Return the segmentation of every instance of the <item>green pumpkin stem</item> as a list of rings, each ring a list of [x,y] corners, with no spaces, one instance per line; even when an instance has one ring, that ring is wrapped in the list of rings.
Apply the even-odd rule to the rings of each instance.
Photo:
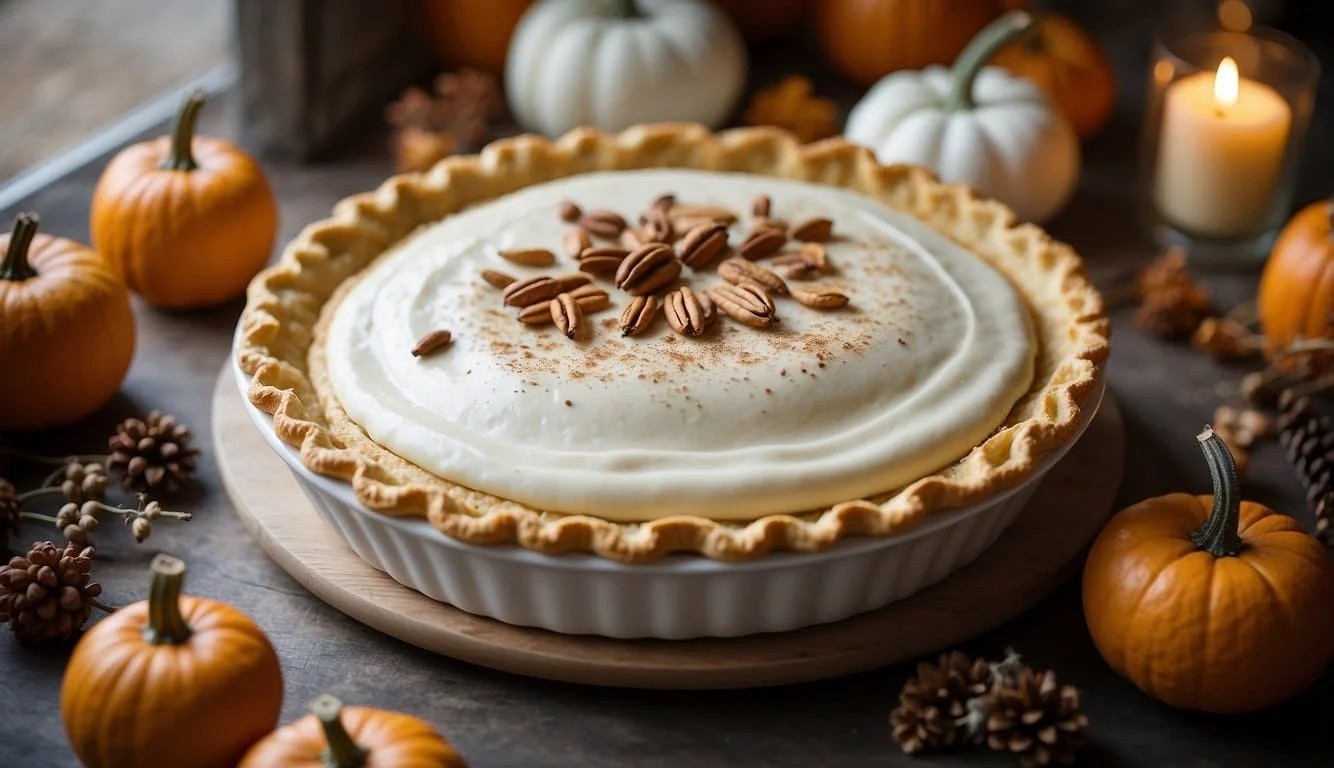
[[[1234,459],[1225,442],[1207,425],[1197,437],[1209,467],[1213,486],[1213,505],[1208,521],[1189,536],[1193,544],[1216,557],[1237,556],[1246,546],[1239,534],[1241,497],[1239,478]]]
[[[198,117],[205,100],[203,92],[196,90],[190,94],[182,104],[175,117],[172,125],[170,149],[159,165],[163,170],[193,171],[198,167],[192,152],[192,144],[195,133]]]
[[[965,111],[975,108],[973,89],[976,77],[989,60],[1002,48],[1021,36],[1028,33],[1034,22],[1033,16],[1029,12],[1015,10],[1004,14],[979,32],[958,56],[953,66],[953,80],[950,93],[945,102],[944,108],[951,111]]]
[[[367,763],[368,751],[357,745],[344,726],[341,720],[342,703],[335,695],[323,694],[314,699],[309,706],[310,711],[320,720],[326,738],[327,746],[322,756],[327,768],[361,768]]]
[[[180,597],[187,565],[180,559],[160,553],[151,562],[151,578],[148,602],[149,618],[143,630],[144,640],[157,645],[180,645],[187,641],[192,633],[180,610]]]
[[[36,213],[20,213],[16,217],[8,247],[0,264],[0,280],[23,281],[36,277],[38,273],[31,265],[28,258],[31,243],[38,230],[39,218]]]
[[[606,15],[611,18],[620,19],[631,19],[642,18],[643,14],[638,8],[635,0],[603,0],[606,4],[607,10]]]

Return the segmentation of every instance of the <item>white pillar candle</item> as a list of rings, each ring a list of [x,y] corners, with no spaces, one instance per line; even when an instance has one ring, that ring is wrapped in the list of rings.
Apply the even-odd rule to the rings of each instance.
[[[1238,77],[1235,60],[1225,58],[1216,73],[1197,73],[1172,84],[1165,93],[1155,183],[1156,205],[1166,220],[1191,234],[1216,237],[1233,237],[1261,232],[1271,211],[1273,196],[1282,165],[1291,123],[1291,111],[1285,100],[1268,85]]]

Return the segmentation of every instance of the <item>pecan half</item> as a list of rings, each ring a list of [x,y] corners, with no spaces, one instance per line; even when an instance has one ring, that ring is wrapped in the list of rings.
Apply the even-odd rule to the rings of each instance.
[[[822,217],[813,217],[798,222],[791,227],[789,234],[793,239],[808,242],[826,242],[832,237],[833,227],[832,220]]]
[[[660,304],[657,297],[650,295],[635,296],[622,313],[620,320],[621,331],[623,336],[635,336],[641,334],[649,328],[657,314]]]
[[[570,258],[577,258],[582,251],[592,246],[591,238],[588,232],[581,227],[576,226],[569,229],[564,236],[562,248],[563,252]]]
[[[676,195],[672,193],[665,193],[656,197],[649,205],[649,210],[666,212],[673,208],[676,204]]]
[[[487,269],[483,269],[480,274],[483,280],[493,287],[499,289],[503,289],[512,283],[516,282],[516,278],[499,271]]]
[[[731,225],[737,221],[738,217],[735,212],[722,206],[683,204],[677,203],[668,211],[668,215],[674,228],[678,231],[686,231],[701,224],[715,222]]]
[[[810,286],[792,290],[792,297],[805,306],[821,309],[830,309],[842,307],[849,303],[849,297],[845,294],[831,288],[820,286]]]
[[[664,303],[664,313],[669,326],[682,335],[697,337],[703,334],[714,314],[713,302],[701,302],[701,297],[687,286],[683,286],[667,294]]]
[[[419,357],[432,354],[450,344],[452,338],[450,330],[439,329],[429,332],[420,338],[412,350],[412,356]]]
[[[665,286],[679,276],[682,266],[669,246],[659,243],[650,243],[630,253],[620,264],[616,272],[615,285],[633,295],[645,295]]]
[[[558,215],[561,220],[567,222],[572,223],[578,220],[582,216],[582,211],[578,205],[569,200],[561,200],[558,205]]]
[[[678,245],[678,257],[687,265],[696,270],[707,267],[726,247],[728,240],[727,225],[715,222],[709,222],[697,226],[687,232]]]
[[[578,221],[581,226],[592,234],[601,237],[609,239],[617,237],[626,228],[627,224],[623,217],[612,211],[604,209],[597,209],[583,214]]]
[[[668,216],[661,211],[651,210],[648,215],[642,217],[640,232],[645,239],[645,243],[653,242],[671,243],[675,237],[675,231]]]
[[[576,298],[569,292],[559,294],[555,299],[549,301],[549,311],[553,322],[559,331],[564,334],[567,338],[574,339],[579,336],[584,326],[584,320],[583,313]]]
[[[583,250],[578,257],[580,271],[596,275],[609,277],[614,275],[622,262],[630,252],[623,248],[613,248],[591,247]]]
[[[761,194],[756,197],[752,203],[751,212],[752,217],[758,219],[766,219],[770,217],[772,204],[771,198],[765,194]]]
[[[766,228],[754,231],[742,242],[737,251],[740,256],[749,260],[757,260],[771,255],[780,250],[787,241],[787,235],[780,230]]]
[[[605,309],[610,306],[609,296],[606,291],[591,285],[585,285],[565,293],[573,298],[583,314],[591,314]],[[553,322],[552,310],[550,305],[555,299],[550,299],[524,307],[520,312],[518,318],[522,323],[532,325],[544,325]]]
[[[560,292],[572,291],[582,286],[590,285],[592,279],[584,274],[570,274],[555,278],[560,288]]]
[[[757,283],[773,293],[780,294],[788,294],[788,289],[783,279],[773,272],[753,262],[734,257],[726,260],[718,265],[718,275],[728,282],[737,285],[749,281]]]
[[[548,276],[537,276],[511,283],[504,289],[502,295],[504,304],[509,306],[526,307],[552,298],[563,290],[559,282]]]
[[[499,255],[509,261],[525,266],[538,267],[548,266],[555,263],[555,256],[549,250],[543,249],[529,248],[531,249],[508,249],[499,251]]]
[[[754,327],[766,327],[777,321],[772,300],[761,286],[751,283],[740,285],[723,284],[710,288],[708,294],[720,309],[739,322]]]
[[[628,227],[619,235],[619,242],[622,247],[628,250],[634,250],[651,241],[651,239],[647,237],[642,229],[633,227]]]

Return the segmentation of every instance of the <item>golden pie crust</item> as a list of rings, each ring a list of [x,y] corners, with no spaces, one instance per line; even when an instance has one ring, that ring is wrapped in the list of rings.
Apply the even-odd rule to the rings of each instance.
[[[646,562],[676,551],[742,561],[776,550],[819,551],[847,536],[886,536],[912,529],[929,512],[968,505],[1026,480],[1046,454],[1073,439],[1094,394],[1109,350],[1109,327],[1101,297],[1089,283],[1077,254],[1032,224],[1017,224],[1011,210],[962,186],[942,183],[921,167],[880,165],[868,150],[837,138],[803,146],[786,131],[750,127],[716,133],[691,123],[637,126],[615,135],[579,129],[554,142],[528,135],[493,142],[478,155],[447,158],[426,173],[394,176],[375,191],[350,197],[337,204],[331,218],[310,225],[287,247],[279,263],[257,276],[250,286],[237,349],[237,363],[250,378],[248,400],[272,417],[277,436],[299,449],[303,464],[317,473],[349,481],[360,503],[383,514],[425,518],[445,535],[476,544],[512,544],[547,553],[586,551],[620,562]],[[640,523],[618,523],[590,516],[547,513],[448,482],[401,458],[375,442],[348,418],[324,377],[323,325],[353,278],[380,255],[421,226],[527,186],[579,173],[651,167],[678,167],[759,174],[824,183],[860,192],[894,209],[911,214],[977,254],[1009,278],[1032,310],[1039,347],[1033,384],[995,433],[954,465],[896,491],[801,514],[769,515],[750,522],[720,522],[684,515]]]

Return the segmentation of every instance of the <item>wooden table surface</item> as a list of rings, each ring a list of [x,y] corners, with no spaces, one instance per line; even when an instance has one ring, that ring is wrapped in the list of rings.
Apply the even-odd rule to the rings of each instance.
[[[189,524],[159,523],[147,543],[135,546],[121,531],[102,532],[95,572],[107,601],[121,605],[145,596],[147,562],[160,550],[186,558],[191,566],[187,590],[233,603],[260,622],[278,650],[285,677],[284,723],[298,716],[316,693],[333,692],[348,702],[407,710],[434,722],[476,767],[641,766],[749,766],[1014,765],[1010,758],[974,751],[911,761],[890,741],[887,716],[910,665],[824,682],[777,689],[704,693],[677,693],[589,688],[520,678],[437,657],[363,627],[314,598],[271,562],[241,528],[206,452],[197,480],[178,505],[196,514]],[[1034,665],[1049,667],[1082,689],[1092,742],[1083,764],[1114,766],[1328,766],[1334,763],[1329,724],[1334,717],[1334,669],[1299,698],[1271,712],[1223,719],[1175,711],[1146,698],[1106,667],[1086,635],[1076,578],[1037,608],[963,647],[966,652],[996,656],[1012,645]],[[1127,418],[1127,463],[1119,500],[1124,503],[1176,489],[1207,491],[1208,478],[1193,437],[1244,369],[1217,366],[1195,352],[1153,340],[1134,329],[1126,308],[1114,311],[1114,348],[1109,377]],[[29,449],[59,454],[98,449],[116,420],[160,407],[190,424],[205,451],[211,446],[208,402],[242,304],[238,301],[208,312],[161,313],[136,302],[140,347],[120,397],[77,428],[20,440]],[[1088,147],[1078,197],[1049,230],[1081,251],[1096,282],[1105,288],[1152,256],[1152,250],[1134,223],[1137,117],[1124,115]],[[0,767],[41,768],[75,765],[60,723],[59,688],[68,649],[31,649],[0,636]],[[345,195],[371,188],[391,172],[382,131],[372,127],[335,159],[313,167],[268,165],[281,204],[283,242]],[[44,230],[86,242],[89,196],[104,161],[98,161],[0,214],[8,222],[17,210],[40,211]],[[1293,512],[1309,524],[1295,478],[1274,444],[1255,451],[1246,495]],[[1219,275],[1207,279],[1224,306],[1254,293],[1255,275]],[[205,130],[227,133],[225,102],[207,112]],[[17,542],[51,537],[56,531],[28,522]],[[1331,185],[1327,167],[1303,184]]]

